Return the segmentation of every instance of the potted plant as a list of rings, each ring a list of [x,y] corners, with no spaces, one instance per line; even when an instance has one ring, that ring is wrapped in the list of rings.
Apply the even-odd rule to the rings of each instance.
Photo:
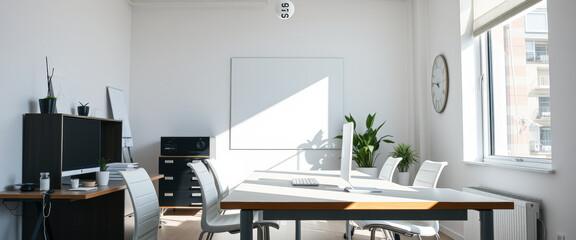
[[[82,102],[79,102],[81,106],[79,106],[77,107],[78,113],[78,115],[83,116],[88,116],[89,112],[89,106],[86,106],[90,103],[86,102],[84,105]]]
[[[52,72],[50,73],[48,69],[48,61],[46,56],[46,62],[47,80],[48,88],[47,95],[44,99],[39,99],[40,112],[42,113],[46,113],[50,114],[56,112],[56,98],[54,94],[52,83],[52,79],[54,72],[54,68],[52,68]]]
[[[100,170],[99,172],[96,172],[96,183],[100,186],[104,186],[108,185],[109,179],[109,173],[110,172],[106,171],[108,167],[107,165],[108,161],[109,160],[103,157],[102,158],[97,160],[99,164]]]
[[[405,144],[401,143],[393,147],[393,151],[388,155],[396,158],[403,158],[398,164],[399,175],[398,180],[400,185],[409,185],[409,168],[414,164],[418,162],[419,153],[416,150],[412,149],[412,145]]]
[[[357,170],[366,173],[371,176],[376,177],[377,175],[377,169],[374,165],[379,154],[375,156],[375,152],[379,149],[381,142],[390,143],[395,143],[391,140],[387,138],[393,137],[390,135],[386,135],[378,138],[378,133],[385,123],[380,124],[375,130],[373,127],[376,113],[372,114],[368,114],[365,124],[366,125],[366,129],[364,133],[359,133],[356,129],[357,123],[350,113],[349,116],[345,116],[346,122],[354,122],[353,145],[353,159],[357,165]],[[342,140],[342,135],[334,137]]]

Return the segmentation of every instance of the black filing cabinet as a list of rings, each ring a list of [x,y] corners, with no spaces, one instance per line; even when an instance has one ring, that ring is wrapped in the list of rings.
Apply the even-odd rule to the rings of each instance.
[[[159,180],[159,203],[161,207],[202,207],[202,199],[200,186],[197,178],[191,168],[187,166],[187,163],[196,162],[206,159],[202,157],[197,157],[161,156],[159,159],[159,173],[164,174],[164,178]]]

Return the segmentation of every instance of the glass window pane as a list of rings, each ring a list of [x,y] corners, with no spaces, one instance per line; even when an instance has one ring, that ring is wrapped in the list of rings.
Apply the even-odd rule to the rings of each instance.
[[[526,15],[525,21],[526,27],[525,26],[526,32],[542,32],[547,31],[547,18],[546,13],[539,12],[537,13],[530,13]]]
[[[489,151],[491,155],[516,158],[520,157],[526,158],[551,159],[551,118],[549,82],[548,67],[548,38],[547,33],[539,33],[536,40],[533,35],[527,32],[537,29],[548,29],[540,23],[546,24],[546,13],[540,8],[538,13],[520,16],[490,30],[490,87],[491,91],[490,108],[491,117],[489,126],[491,130]]]

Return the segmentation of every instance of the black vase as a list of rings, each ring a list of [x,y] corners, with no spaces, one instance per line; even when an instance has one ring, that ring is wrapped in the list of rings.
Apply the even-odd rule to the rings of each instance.
[[[56,100],[58,99],[52,98],[42,98],[44,99],[39,99],[40,112],[43,114],[52,114],[56,112]]]
[[[79,106],[77,107],[78,113],[78,115],[83,116],[88,116],[89,112],[89,106]]]

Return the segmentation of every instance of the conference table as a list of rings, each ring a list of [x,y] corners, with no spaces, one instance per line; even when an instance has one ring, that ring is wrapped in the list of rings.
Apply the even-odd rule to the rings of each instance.
[[[241,209],[241,240],[253,239],[252,232],[253,211],[262,210],[263,220],[294,220],[298,223],[303,220],[457,220],[462,221],[467,220],[468,210],[476,210],[480,212],[481,240],[494,240],[493,209],[514,209],[513,202],[496,199],[446,188],[419,188],[403,186],[390,182],[373,178],[354,171],[350,183],[339,177],[340,171],[256,171],[232,191],[221,202],[221,209]],[[292,186],[291,182],[292,178],[314,178],[319,182],[319,186]],[[360,190],[353,192],[348,192],[343,189],[351,185]],[[299,239],[299,224],[296,224],[296,238]]]

